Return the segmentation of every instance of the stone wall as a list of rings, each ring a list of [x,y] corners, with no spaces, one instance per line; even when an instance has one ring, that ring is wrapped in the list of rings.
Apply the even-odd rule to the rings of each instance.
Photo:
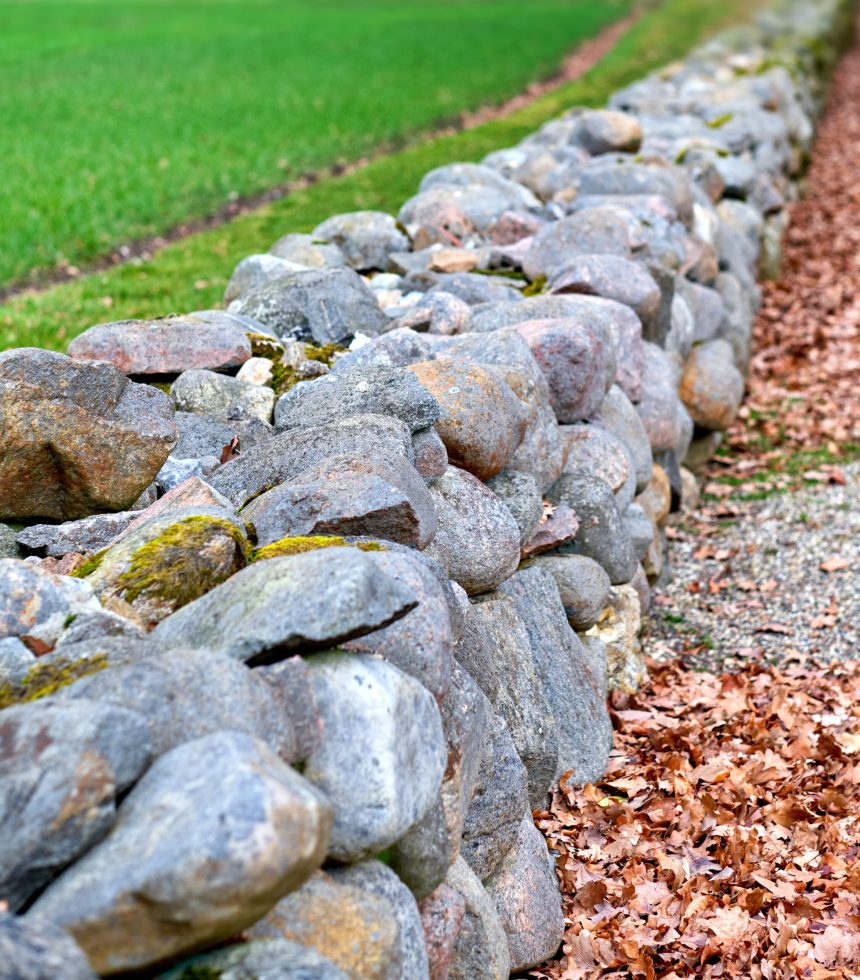
[[[671,512],[696,505],[696,472],[740,409],[760,272],[776,265],[785,203],[797,190],[829,67],[850,27],[850,4],[797,1],[613,96],[608,110],[573,110],[512,148],[431,171],[397,217],[369,212],[333,216],[308,235],[290,234],[237,266],[221,310],[91,327],[59,354],[25,348],[0,354],[0,518],[25,524],[0,536],[0,854],[0,960],[17,978],[79,978],[139,971],[147,977],[500,978],[540,963],[558,950],[564,926],[553,861],[530,816],[557,779],[581,784],[601,777],[612,741],[606,691],[636,688],[643,673],[639,634],[653,584],[669,574],[664,527]]]

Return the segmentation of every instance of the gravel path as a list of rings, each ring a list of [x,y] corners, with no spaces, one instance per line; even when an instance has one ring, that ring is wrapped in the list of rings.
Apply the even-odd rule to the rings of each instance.
[[[680,655],[693,667],[738,669],[747,661],[764,658],[778,664],[811,655],[826,661],[860,656],[860,465],[844,466],[845,486],[820,484],[753,503],[738,503],[736,498],[686,519],[675,527],[671,559],[674,582],[655,592],[647,648],[658,660]],[[856,162],[860,153],[860,47],[845,55],[834,77],[827,108],[818,133],[804,198],[792,205],[781,279],[764,285],[764,302],[754,330],[754,354],[746,406],[727,442],[732,453],[709,476],[765,476],[756,486],[780,486],[787,481],[777,474],[793,453],[822,448],[837,458],[860,439],[860,187]]]

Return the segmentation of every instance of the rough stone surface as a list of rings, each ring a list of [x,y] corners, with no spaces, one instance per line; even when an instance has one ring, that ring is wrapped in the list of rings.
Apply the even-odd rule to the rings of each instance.
[[[572,293],[599,296],[620,302],[632,308],[644,323],[650,323],[658,316],[661,305],[661,291],[651,275],[641,264],[619,255],[597,255],[577,255],[557,268],[546,284],[551,292],[559,294]]]
[[[532,280],[542,276],[552,276],[572,255],[585,254],[610,254],[628,257],[631,249],[629,224],[616,210],[608,207],[591,209],[573,214],[558,221],[549,223],[536,234],[522,266],[526,274]]]
[[[744,391],[743,377],[734,365],[731,346],[725,340],[715,340],[694,348],[686,362],[680,380],[680,396],[696,424],[704,429],[725,430],[730,426],[740,407]]]
[[[349,980],[348,975],[315,948],[285,939],[261,939],[237,944],[199,955],[181,963],[175,968],[159,975],[159,980],[182,980],[196,970],[205,977],[207,969],[221,980],[319,980]]]
[[[419,902],[419,907],[428,959],[430,980],[445,980],[449,975],[457,938],[465,916],[466,904],[463,895],[447,884],[443,882],[429,895]]]
[[[520,532],[514,518],[501,500],[472,475],[450,465],[444,475],[429,486],[438,517],[437,533],[426,552],[438,560],[452,578],[471,595],[492,590],[512,574],[519,564]]]
[[[316,656],[310,663],[311,680],[324,726],[320,744],[305,762],[304,776],[332,799],[335,815],[329,851],[337,860],[352,862],[373,855],[390,846],[427,812],[440,786],[447,758],[441,720],[434,697],[419,684],[390,663],[356,654],[335,652]]]
[[[329,242],[338,246],[343,254],[347,265],[358,270],[380,269],[385,270],[388,266],[388,254],[409,248],[409,239],[397,226],[396,220],[386,213],[374,211],[358,211],[334,216],[319,224],[311,233],[313,240]]]
[[[607,572],[593,559],[583,555],[546,555],[533,559],[529,564],[547,570],[554,577],[570,625],[577,631],[584,631],[593,626],[605,608],[610,595],[611,583]]]
[[[259,742],[244,734],[225,732],[187,742],[158,759],[124,800],[111,833],[55,882],[39,897],[32,910],[70,931],[86,953],[95,970],[104,975],[145,968],[174,956],[213,944],[251,925],[286,893],[299,886],[320,864],[326,854],[331,808],[318,791]]]
[[[272,662],[296,650],[312,650],[328,647],[389,624],[413,608],[417,602],[413,591],[385,574],[368,556],[351,547],[332,547],[295,555],[258,561],[161,622],[150,635],[154,644],[165,651],[180,646],[208,648],[251,663]]]
[[[77,360],[111,361],[126,375],[162,375],[177,374],[190,369],[224,370],[240,366],[251,357],[251,344],[243,329],[226,319],[215,322],[189,314],[182,316],[170,316],[155,320],[127,320],[93,326],[72,340],[68,346],[68,355]]]
[[[48,922],[31,917],[18,917],[6,912],[0,912],[0,956],[6,980],[56,980],[61,977],[65,980],[96,980],[96,975],[91,969],[83,952],[66,932]]]
[[[271,422],[275,398],[273,389],[210,371],[193,369],[183,372],[170,387],[170,394],[178,411],[210,414],[225,419],[258,420],[266,423]]]
[[[171,455],[179,459],[198,458],[212,456],[220,457],[225,448],[231,445],[234,438],[238,439],[238,451],[243,452],[253,446],[266,441],[272,434],[272,428],[261,419],[227,419],[198,412],[186,412],[178,411],[175,417],[178,433],[178,441]]]
[[[0,353],[0,414],[4,435],[0,459],[0,519],[40,518],[71,520],[104,511],[130,508],[155,477],[177,440],[172,407],[166,395],[155,388],[130,382],[113,364],[78,362],[63,355],[30,348],[19,348]]]
[[[511,513],[520,531],[520,545],[525,545],[532,537],[543,515],[542,496],[533,477],[529,473],[515,472],[501,473],[487,481],[487,485],[502,501]]]
[[[506,935],[494,903],[475,874],[463,859],[459,858],[452,866],[446,878],[446,885],[463,897],[465,912],[455,943],[448,972],[448,980],[507,980],[510,973],[510,953]]]
[[[133,521],[139,517],[139,511],[126,511],[115,514],[100,514],[61,524],[34,524],[26,528],[17,535],[17,543],[28,552],[55,557],[61,557],[66,554],[97,551],[105,547]]]

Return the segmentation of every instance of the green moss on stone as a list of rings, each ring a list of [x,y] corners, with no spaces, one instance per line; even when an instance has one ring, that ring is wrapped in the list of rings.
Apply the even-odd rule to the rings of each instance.
[[[385,547],[380,542],[362,542],[353,545],[343,537],[331,535],[318,535],[314,536],[301,536],[287,537],[268,545],[253,552],[250,561],[255,561],[300,554],[322,548],[351,546],[356,547],[363,551],[371,552],[386,551]]]
[[[547,281],[547,276],[541,275],[535,278],[531,283],[522,290],[523,295],[527,297],[534,296],[542,294],[545,289]]]
[[[75,661],[55,660],[36,663],[17,684],[6,682],[0,684],[0,710],[13,705],[31,702],[51,695],[61,688],[66,686],[83,677],[96,673],[108,666],[107,655],[100,654],[88,659]]]
[[[718,129],[722,127],[732,120],[734,115],[733,113],[725,113],[706,122],[707,126],[712,129]]]
[[[323,363],[328,366],[330,366],[338,354],[345,352],[347,348],[343,346],[333,343],[317,346],[309,343],[305,343],[304,348],[307,359]]]
[[[76,569],[71,573],[71,577],[84,578],[90,575],[98,569],[102,563],[108,548],[106,548],[94,553],[88,558]]]
[[[142,545],[133,555],[128,568],[117,580],[116,589],[129,604],[142,595],[169,601],[173,609],[177,609],[206,593],[244,565],[247,559],[247,542],[240,530],[227,519],[195,514],[173,524],[156,537]],[[206,547],[215,534],[225,535],[235,543],[235,551],[233,565],[226,573],[222,565],[215,567],[206,559]]]

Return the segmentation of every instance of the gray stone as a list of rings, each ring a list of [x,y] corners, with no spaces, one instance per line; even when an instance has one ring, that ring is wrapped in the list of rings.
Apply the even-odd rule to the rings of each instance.
[[[253,290],[289,273],[300,271],[307,267],[303,264],[283,259],[270,254],[253,254],[242,259],[235,268],[225,290],[224,303],[228,306],[234,301],[243,297]]]
[[[494,709],[504,719],[518,755],[526,769],[528,780],[528,799],[533,806],[543,805],[556,773],[558,758],[558,732],[552,709],[536,670],[530,636],[513,600],[504,594],[490,594],[473,605],[473,633],[479,632],[483,634],[476,642],[472,637],[458,648],[458,655],[462,657],[491,702]],[[477,644],[484,645],[490,654],[483,663],[475,659]]]
[[[267,423],[271,421],[275,398],[274,391],[268,387],[257,385],[232,377],[202,370],[187,370],[174,381],[170,389],[170,395],[179,411],[204,413],[223,418],[233,418],[246,420],[257,419]]]
[[[569,773],[569,779],[578,784],[596,781],[605,772],[608,755],[612,745],[612,729],[606,705],[606,685],[605,662],[600,672],[588,658],[580,642],[568,623],[555,581],[549,573],[539,568],[530,567],[519,570],[500,590],[513,598],[528,632],[537,674],[556,721],[559,749],[556,777]]]
[[[432,893],[419,902],[419,907],[427,952],[431,980],[444,980],[448,977],[454,954],[456,940],[465,917],[466,906],[464,897],[443,881]]]
[[[217,456],[208,456],[197,459],[181,459],[170,455],[154,479],[158,493],[165,494],[191,479],[204,480],[217,470],[220,464]]]
[[[312,650],[332,646],[393,622],[414,607],[418,601],[411,589],[389,577],[360,550],[337,546],[286,557],[258,561],[161,622],[150,635],[154,644],[165,651],[179,646],[208,648],[253,664],[276,661],[295,649]]]
[[[623,514],[623,520],[637,558],[640,562],[644,560],[651,546],[657,532],[654,524],[640,505],[632,503]],[[587,626],[575,628],[589,629],[593,622]]]
[[[275,663],[254,668],[254,674],[265,680],[272,690],[279,705],[282,720],[288,720],[295,737],[297,759],[303,760],[314,751],[320,742],[322,731],[322,721],[317,706],[307,662],[300,655],[286,658]]]
[[[245,932],[252,942],[286,940],[316,951],[323,955],[348,977],[363,980],[406,980],[403,961],[404,942],[401,938],[399,921],[392,903],[386,898],[369,890],[335,878],[332,874],[320,871],[311,876],[300,888],[281,899],[269,913]],[[327,973],[318,979],[325,980]]]
[[[452,578],[471,595],[488,591],[496,587],[515,571],[519,562],[520,532],[514,518],[501,500],[472,475],[449,465],[445,475],[429,485],[438,517],[437,533],[426,552],[438,560]]]
[[[553,957],[561,944],[565,927],[558,879],[543,836],[533,823],[531,814],[527,812],[521,821],[516,842],[484,885],[496,906],[503,927],[507,935],[511,957],[511,972],[517,972],[538,966]]]
[[[416,469],[423,479],[428,480],[444,475],[448,464],[448,456],[446,448],[435,428],[431,427],[414,433],[412,440]]]
[[[532,537],[543,515],[543,507],[542,496],[534,479],[529,473],[515,472],[502,472],[487,482],[488,488],[499,497],[511,513],[520,531],[520,545],[525,545]]]
[[[448,974],[448,980],[507,980],[510,974],[510,952],[506,935],[494,903],[475,874],[461,857],[452,866],[446,878],[446,884],[462,896],[465,902],[465,913],[456,940]]]
[[[595,420],[624,444],[631,455],[634,465],[637,493],[642,491],[650,480],[653,461],[653,456],[647,432],[641,418],[625,393],[615,384],[608,392],[601,405]]]
[[[251,357],[251,344],[242,328],[225,318],[218,322],[188,314],[169,316],[154,320],[127,320],[91,326],[68,344],[68,355],[78,360],[112,361],[124,374],[137,376],[176,374],[191,369],[225,370],[239,366]]]
[[[0,684],[17,686],[37,662],[37,658],[18,637],[6,637],[0,640]]]
[[[96,975],[91,969],[83,952],[69,935],[49,922],[32,917],[19,917],[0,911],[0,960],[3,964],[5,980],[71,980],[96,980]]]
[[[140,516],[138,511],[126,511],[121,513],[96,515],[61,524],[40,524],[30,525],[18,534],[17,539],[18,544],[29,552],[58,558],[75,551],[80,553],[96,551],[104,548],[135,519]]]
[[[400,313],[396,320],[397,327],[407,327],[417,330],[425,330],[431,334],[450,335],[467,332],[471,321],[470,305],[455,287],[450,290],[444,288],[449,280],[445,279],[430,289],[415,307],[407,308],[406,313]],[[452,281],[456,282],[458,277],[454,276]]]
[[[230,446],[234,438],[239,440],[237,450],[241,452],[266,441],[272,436],[272,428],[260,419],[225,419],[218,416],[199,413],[178,411],[175,416],[178,434],[178,441],[171,455],[179,459],[187,459],[214,456],[219,458],[226,447]]]
[[[529,279],[534,280],[541,276],[553,276],[573,255],[606,254],[628,257],[631,252],[630,223],[614,208],[591,208],[570,215],[558,221],[549,223],[536,234],[523,263],[523,268]]]
[[[432,338],[408,328],[393,328],[389,332],[373,338],[363,345],[348,351],[333,363],[331,373],[336,375],[357,367],[375,365],[387,367],[400,367],[429,358],[433,351]]]
[[[0,559],[0,639],[7,637],[20,637],[38,642],[48,647],[53,646],[70,617],[98,610],[100,606],[90,586],[82,580],[53,574],[36,565],[16,559]]]
[[[365,893],[383,898],[391,904],[399,929],[399,941],[402,966],[401,975],[404,980],[429,980],[428,961],[419,911],[414,897],[395,873],[378,860],[368,860],[332,871],[332,877]]]
[[[514,286],[509,279],[500,276],[461,272],[437,276],[437,282],[428,292],[428,301],[432,296],[434,291],[443,291],[461,300],[471,307],[485,302],[518,302],[523,298],[521,290]]]
[[[184,980],[196,970],[198,976],[215,975],[221,980],[349,980],[348,976],[329,959],[313,948],[285,939],[260,939],[229,946],[199,955],[181,963],[173,969],[159,975],[159,980]]]
[[[454,639],[445,587],[448,578],[435,562],[408,549],[402,551],[368,552],[368,558],[388,576],[410,589],[418,599],[418,605],[395,622],[344,644],[344,648],[353,652],[380,655],[420,682],[437,697],[443,697],[450,687]]]
[[[632,308],[644,325],[649,324],[657,317],[661,306],[661,290],[647,270],[639,263],[619,255],[595,254],[575,256],[557,268],[547,282],[547,287],[552,293],[561,294],[570,293],[599,296],[620,302]]]
[[[685,300],[694,317],[694,341],[704,342],[714,339],[720,332],[726,322],[727,313],[720,293],[714,289],[679,277],[676,281],[676,293]]]
[[[358,211],[333,216],[317,226],[311,233],[313,240],[333,243],[339,247],[348,266],[358,270],[378,269],[385,271],[388,267],[388,257],[391,252],[409,249],[409,239],[400,229],[395,219],[384,212],[372,211]]]
[[[297,476],[304,470],[332,456],[346,453],[371,456],[378,453],[400,456],[412,463],[414,456],[408,427],[400,420],[385,416],[363,415],[345,418],[327,425],[301,427],[281,433],[265,443],[255,446],[223,465],[209,481],[211,486],[239,508],[262,492]]]
[[[286,762],[295,762],[301,755],[290,712],[286,712],[274,689],[259,673],[228,657],[206,650],[180,650],[99,671],[60,689],[56,696],[59,701],[87,700],[111,705],[137,712],[148,724],[153,755],[157,757],[183,743],[202,736],[228,730],[243,732],[263,741]]]
[[[635,152],[639,150],[643,134],[641,124],[635,116],[612,110],[586,110],[577,117],[576,122],[575,140],[592,156],[615,152]]]
[[[69,930],[87,954],[93,967],[102,975],[143,969],[194,949],[217,943],[251,925],[286,893],[299,886],[324,860],[332,812],[322,795],[260,742],[240,732],[223,732],[187,742],[158,759],[124,800],[111,834],[59,878],[39,897],[32,910]]]
[[[249,292],[238,303],[237,312],[250,317],[275,330],[279,337],[313,341],[318,344],[343,343],[357,333],[373,335],[383,332],[388,320],[380,309],[372,292],[356,272],[345,268],[324,268],[288,274]]]
[[[270,249],[270,254],[279,258],[311,268],[336,268],[346,265],[345,258],[340,248],[334,244],[327,244],[316,240],[313,234],[290,233],[277,240]]]
[[[131,383],[113,364],[77,361],[60,354],[32,348],[18,348],[0,353],[0,417],[4,435],[0,463],[0,519],[39,518],[69,520],[104,511],[122,510],[131,506],[154,478],[176,442],[173,408],[166,395],[153,387]]]
[[[504,719],[497,715],[491,716],[474,792],[466,814],[461,849],[462,858],[482,881],[491,873],[515,842],[522,814],[529,808],[527,772],[518,755]]]
[[[372,458],[344,454],[332,456],[308,468],[292,480],[282,483],[250,501],[242,511],[242,518],[254,526],[259,547],[266,546],[286,537],[327,534],[360,535],[391,540],[419,548],[427,547],[436,532],[437,520],[432,498],[424,482],[413,466],[400,457],[378,453]]]
[[[366,365],[352,370],[346,370],[295,386],[279,398],[275,410],[275,427],[280,431],[300,426],[318,425],[345,417],[369,414],[395,417],[402,420],[413,433],[431,426],[440,418],[441,410],[433,395],[408,371],[390,367]]]
[[[355,654],[336,652],[315,656],[310,663],[311,679],[324,726],[320,744],[305,762],[304,775],[331,798],[335,813],[329,851],[338,860],[352,862],[378,853],[395,842],[426,814],[441,785],[447,754],[440,715],[434,697],[413,679],[386,661]]]
[[[150,741],[145,721],[138,713],[86,700],[65,704],[50,699],[7,708],[0,714],[0,740],[4,750],[0,765],[0,816],[4,830],[0,845],[0,893],[13,911],[19,909],[64,868],[105,836],[114,820],[117,795],[129,787],[151,761]]]
[[[0,523],[0,559],[5,558],[16,558],[20,556],[20,550],[17,543],[17,532],[10,526]]]
[[[594,160],[581,171],[579,181],[579,194],[583,196],[598,195],[657,195],[667,199],[683,221],[691,220],[693,199],[692,182],[689,176],[682,168],[662,163],[639,163],[631,159],[620,163],[614,158],[602,160]]]
[[[528,564],[548,571],[554,577],[569,624],[577,631],[585,631],[594,624],[607,604],[611,590],[611,583],[608,575],[596,561],[583,555],[545,555],[532,560]]]
[[[67,624],[54,646],[54,652],[62,653],[69,645],[96,642],[102,639],[122,638],[134,641],[144,639],[147,631],[138,623],[106,608],[76,615],[73,620],[67,620]]]
[[[636,492],[636,472],[632,455],[623,442],[606,429],[594,424],[560,426],[560,433],[567,450],[564,473],[582,471],[604,480],[614,493],[619,510],[623,511],[632,501]]]
[[[605,569],[613,585],[627,583],[635,572],[637,561],[611,488],[604,480],[581,471],[563,475],[549,492],[550,502],[566,504],[575,511],[580,520],[580,526],[573,541],[563,546],[566,551],[591,557]]]
[[[675,449],[682,435],[681,403],[677,392],[679,373],[676,366],[666,353],[655,345],[647,342],[643,345],[645,349],[645,361],[642,396],[636,407],[645,428],[653,451]]]
[[[461,187],[465,188],[486,187],[506,194],[509,198],[508,208],[515,209],[521,208],[526,209],[539,207],[539,203],[529,191],[514,181],[507,179],[492,168],[484,165],[467,162],[457,162],[432,169],[422,179],[418,189],[423,192],[436,187],[446,188]]]

